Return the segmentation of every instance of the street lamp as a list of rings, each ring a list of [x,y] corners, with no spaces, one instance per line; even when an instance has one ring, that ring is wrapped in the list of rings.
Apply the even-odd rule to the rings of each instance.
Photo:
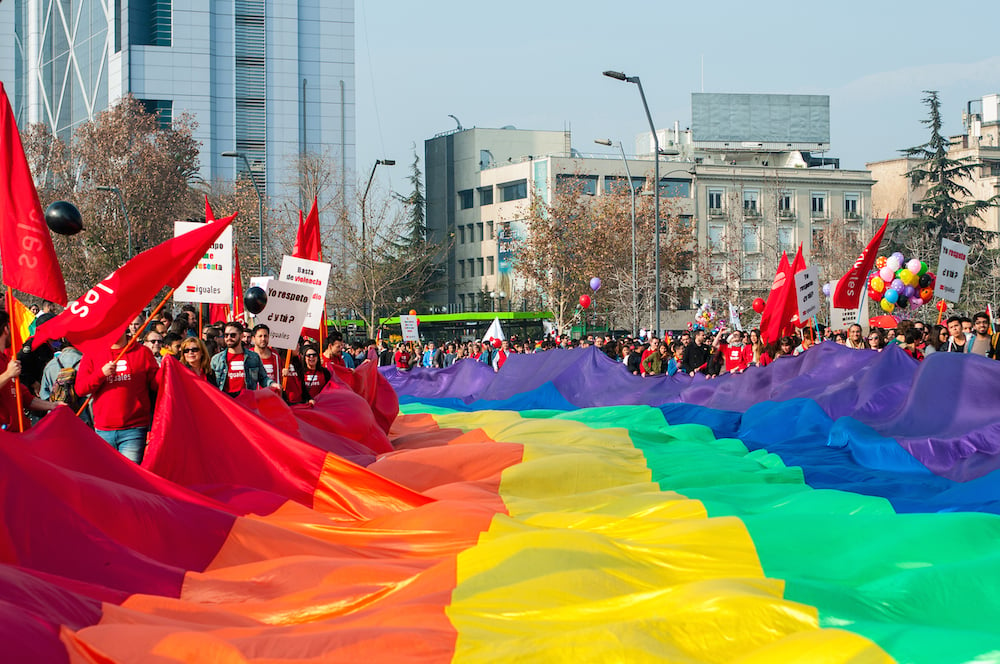
[[[637,271],[636,226],[636,195],[635,188],[632,183],[632,178],[621,140],[618,145],[620,150],[627,177],[631,198],[631,219],[632,253],[632,284],[633,306],[633,324],[632,328],[634,335],[638,330],[638,294]],[[595,139],[594,143],[606,146],[613,146],[611,139]]]
[[[377,159],[374,164],[361,201],[362,211],[362,248],[365,249],[366,243],[366,201],[376,170],[379,165],[394,166],[396,162],[392,159]]]
[[[127,209],[124,202],[122,194],[119,188],[111,186],[96,186],[97,190],[112,192],[117,196],[127,227],[127,236],[128,259],[131,260],[133,253],[132,230],[130,220],[127,213]]]
[[[252,170],[249,160],[244,152],[230,151],[225,151],[220,156],[242,159],[255,190],[258,200],[258,227],[259,249],[259,271],[261,277],[264,273],[263,215],[263,195]]]
[[[654,174],[655,183],[654,216],[655,220],[654,229],[654,236],[655,304],[656,337],[660,334],[661,315],[660,302],[660,240],[659,236],[660,224],[660,197],[659,190],[660,184],[659,157],[661,153],[657,135],[646,100],[641,82],[638,76],[627,76],[621,72],[608,70],[603,72],[605,76],[624,82],[633,83],[637,85],[653,138],[655,150],[654,161],[655,165]]]

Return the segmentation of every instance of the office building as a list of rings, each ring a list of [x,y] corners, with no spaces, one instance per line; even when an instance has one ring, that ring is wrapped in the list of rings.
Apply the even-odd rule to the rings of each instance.
[[[275,205],[282,200],[299,201],[294,181],[297,158],[304,153],[325,153],[342,172],[342,185],[354,168],[355,122],[354,47],[354,3],[347,0],[9,0],[0,4],[0,30],[4,35],[0,69],[19,123],[45,123],[62,138],[130,92],[165,122],[190,112],[198,124],[194,137],[202,143],[200,176],[206,181],[229,180],[245,168],[242,160],[220,156],[229,150],[245,153],[255,177]]]

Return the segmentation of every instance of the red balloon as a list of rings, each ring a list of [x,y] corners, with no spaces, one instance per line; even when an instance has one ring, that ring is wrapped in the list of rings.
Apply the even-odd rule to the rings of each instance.
[[[753,300],[752,305],[753,310],[757,313],[762,313],[765,308],[765,299],[758,297]]]
[[[591,306],[591,299],[589,295],[584,294],[579,297],[579,303],[582,308],[587,309]]]
[[[410,310],[409,311],[409,315],[414,316],[417,314],[416,310],[412,309]]]
[[[943,300],[941,300],[936,304],[936,308],[940,313],[944,313],[947,309],[947,302]]]

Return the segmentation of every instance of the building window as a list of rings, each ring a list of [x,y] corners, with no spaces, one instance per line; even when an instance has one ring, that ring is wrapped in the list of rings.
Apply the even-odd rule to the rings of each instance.
[[[464,226],[460,226],[458,227],[459,233],[460,244],[464,244],[466,242],[465,233],[465,228]]]
[[[823,252],[827,249],[825,240],[826,230],[824,227],[814,227],[811,232],[812,240],[811,252],[814,254]]]
[[[758,229],[755,225],[747,224],[743,226],[743,249],[745,253],[758,253],[760,250],[760,239]]]
[[[486,222],[487,226],[488,235],[488,239],[493,240],[495,236],[494,233],[494,223],[495,222],[491,221]]]
[[[677,289],[677,303],[678,309],[686,310],[692,308],[692,303],[694,295],[694,291],[692,287],[681,287]]]
[[[465,299],[465,294],[459,294],[459,304],[460,312],[465,312],[466,308]]]
[[[478,304],[476,296],[476,293],[469,293],[468,295],[469,311],[478,311]]]
[[[761,267],[759,261],[752,259],[743,260],[744,262],[741,275],[743,280],[757,280],[761,279]]]
[[[494,195],[492,186],[479,188],[478,193],[479,191],[480,206],[485,206],[493,204],[493,197]]]
[[[660,196],[667,198],[686,198],[690,197],[690,181],[681,179],[661,179],[660,184]]]
[[[506,202],[523,199],[527,197],[527,184],[526,180],[519,180],[519,181],[507,183],[499,185],[501,193],[501,202]]]
[[[484,258],[481,257],[477,259],[476,260],[478,264],[478,270],[480,277],[484,276],[485,275],[484,268]]]
[[[465,264],[465,260],[460,260],[458,261],[460,277],[461,279],[465,279],[466,278],[465,269],[466,265]]]
[[[778,206],[779,216],[784,217],[790,217],[794,215],[793,203],[794,199],[791,192],[783,191],[778,194]]]
[[[486,275],[495,275],[495,260],[493,256],[488,256],[486,263],[487,270]]]
[[[485,241],[484,240],[484,223],[480,221],[477,225],[478,229],[478,238],[479,242]]]
[[[713,216],[720,216],[723,212],[723,203],[724,189],[708,189],[708,206],[709,214]]]
[[[779,251],[791,253],[794,249],[794,229],[790,226],[779,226],[777,233]]]
[[[475,242],[474,225],[470,223],[467,226],[468,242],[471,243]]]
[[[723,246],[725,227],[720,224],[710,224],[708,227],[708,237],[710,250],[714,253],[723,252]]]
[[[679,232],[690,234],[695,231],[693,216],[691,215],[679,215],[677,218],[678,222],[677,223]]]
[[[750,216],[757,216],[760,214],[759,207],[759,192],[755,190],[743,190],[743,206],[745,215]]]
[[[139,100],[146,112],[152,115],[156,116],[159,128],[163,130],[169,130],[172,126],[172,102],[169,100],[152,100],[144,99]]]
[[[992,177],[1000,176],[1000,162],[986,162],[986,166],[984,167],[984,171],[987,171],[987,174]]]
[[[471,209],[474,205],[473,189],[469,189],[467,190],[459,191],[458,193],[460,204],[460,209]]]
[[[604,177],[604,193],[611,194],[629,194],[626,176],[616,176],[608,175]],[[634,191],[640,191],[644,188],[646,180],[644,177],[632,177],[632,187]]]
[[[558,194],[569,195],[596,195],[598,176],[594,175],[583,175],[557,174],[556,179],[556,186]]]
[[[811,207],[810,209],[812,217],[824,218],[826,215],[826,192],[811,192]]]
[[[844,198],[844,215],[846,219],[855,219],[859,218],[859,206],[860,194],[856,193],[845,193]]]
[[[680,270],[690,270],[694,268],[694,251],[682,251],[677,254],[677,264]]]
[[[717,282],[723,280],[725,273],[726,260],[719,258],[712,258],[710,262],[710,278]]]

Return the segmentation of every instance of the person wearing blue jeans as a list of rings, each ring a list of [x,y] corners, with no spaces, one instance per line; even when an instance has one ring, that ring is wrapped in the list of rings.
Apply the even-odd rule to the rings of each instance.
[[[147,428],[133,428],[132,429],[112,430],[105,431],[95,430],[98,435],[125,457],[138,464],[142,462],[145,451]]]

